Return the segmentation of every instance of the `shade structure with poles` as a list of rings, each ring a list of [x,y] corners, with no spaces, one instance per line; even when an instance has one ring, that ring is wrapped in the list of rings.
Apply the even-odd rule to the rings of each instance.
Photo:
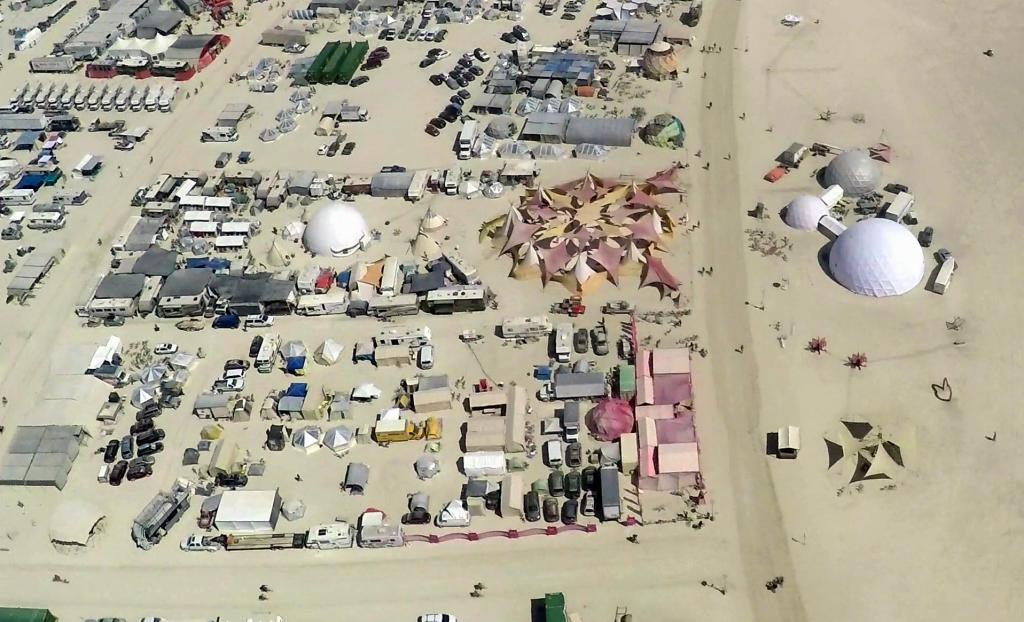
[[[322,431],[318,427],[312,426],[308,426],[299,429],[293,435],[292,440],[293,446],[301,450],[308,455],[317,451],[321,448]]]
[[[316,362],[322,365],[332,365],[338,362],[343,352],[344,344],[329,338],[322,343],[316,351],[314,358]]]
[[[351,429],[345,426],[338,426],[328,429],[323,438],[323,446],[339,455],[343,455],[355,445],[355,437]]]
[[[414,467],[418,478],[422,480],[430,479],[440,472],[440,464],[436,457],[428,454],[424,454],[414,462]]]
[[[159,383],[149,383],[135,388],[132,392],[130,399],[132,405],[136,408],[141,408],[159,399],[161,392]]]

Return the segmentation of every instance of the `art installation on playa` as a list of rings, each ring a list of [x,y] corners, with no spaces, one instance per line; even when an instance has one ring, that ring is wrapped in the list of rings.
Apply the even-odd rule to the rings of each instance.
[[[641,275],[640,286],[654,286],[664,295],[678,290],[680,282],[668,269],[660,255],[665,251],[675,225],[667,207],[663,206],[656,197],[661,194],[681,192],[674,179],[676,168],[672,167],[641,181],[625,181],[604,179],[590,174],[563,184],[528,191],[518,207],[511,208],[506,215],[485,223],[481,230],[481,238],[490,237],[501,255],[509,255],[513,260],[511,275],[517,279],[540,278],[545,285],[552,281],[559,282],[572,292],[584,295],[594,291],[607,281],[617,285],[623,275]]]

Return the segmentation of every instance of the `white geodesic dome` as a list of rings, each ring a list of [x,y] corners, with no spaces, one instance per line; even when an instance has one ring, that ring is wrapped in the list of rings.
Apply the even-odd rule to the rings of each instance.
[[[898,223],[882,218],[871,218],[856,223],[848,228],[834,241],[829,256],[829,268],[833,277],[846,288],[858,294],[877,297],[900,295],[912,290],[924,276],[924,255],[920,245],[910,231]]]
[[[789,226],[795,229],[808,231],[815,230],[820,219],[829,213],[827,206],[821,198],[808,194],[804,194],[796,197],[787,205],[783,214],[783,220]]]
[[[881,178],[881,171],[879,165],[869,157],[868,152],[861,150],[854,150],[845,152],[835,157],[826,168],[824,174],[825,186],[839,185],[846,195],[857,197],[866,195],[878,188]]]
[[[303,242],[307,249],[316,255],[340,257],[354,253],[360,249],[369,235],[365,220],[352,204],[335,202],[323,207],[313,214],[306,227],[303,236]]]

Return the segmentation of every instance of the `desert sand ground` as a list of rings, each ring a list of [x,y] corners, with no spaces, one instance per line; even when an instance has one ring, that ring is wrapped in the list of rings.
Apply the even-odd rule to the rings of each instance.
[[[968,13],[954,2],[840,3],[723,0],[708,5],[696,45],[719,43],[720,55],[686,51],[682,88],[655,84],[643,103],[651,115],[670,109],[688,124],[688,212],[702,227],[677,242],[670,260],[695,311],[677,335],[698,334],[711,355],[694,361],[703,461],[716,519],[699,532],[674,524],[642,527],[639,545],[630,545],[622,528],[603,525],[596,534],[392,550],[234,555],[181,554],[173,542],[189,532],[192,512],[160,547],[146,554],[133,548],[127,524],[154,492],[185,472],[172,453],[194,440],[201,423],[181,413],[167,426],[172,445],[152,478],[114,489],[92,480],[100,458],[82,452],[65,491],[5,488],[0,503],[4,533],[0,598],[5,604],[45,606],[70,619],[104,615],[172,617],[272,613],[303,620],[341,612],[366,619],[404,620],[428,610],[456,612],[463,620],[527,620],[529,599],[559,589],[585,620],[609,620],[618,605],[628,605],[636,620],[860,620],[872,618],[963,620],[983,610],[991,620],[1013,620],[1024,606],[1015,588],[1024,570],[1012,547],[1021,537],[1012,446],[1021,434],[1011,418],[1020,326],[1013,322],[1019,273],[1011,239],[1019,190],[1011,168],[1024,154],[1012,130],[1022,126],[1021,85],[1011,61],[1022,54],[1009,4],[985,1]],[[81,327],[70,311],[86,277],[108,260],[96,237],[109,241],[130,212],[128,195],[162,171],[211,166],[219,145],[198,145],[198,135],[225,103],[249,98],[243,86],[222,84],[262,54],[255,38],[282,10],[260,5],[219,62],[198,77],[206,86],[170,115],[144,115],[155,132],[135,153],[117,153],[93,136],[74,135],[63,161],[102,148],[112,166],[97,183],[92,200],[60,235],[70,253],[27,307],[2,307],[2,392],[11,402],[0,416],[7,428],[29,420],[41,374],[62,343],[101,340],[109,333]],[[794,140],[854,147],[885,140],[896,150],[883,180],[907,183],[916,195],[922,223],[936,226],[936,246],[951,248],[963,265],[944,298],[919,289],[899,299],[865,300],[840,289],[817,265],[822,236],[788,231],[774,214],[797,192],[818,190],[811,171],[828,160],[814,159],[773,186],[760,180],[776,154]],[[412,64],[430,44],[391,45],[394,56],[363,88],[343,94],[393,124],[394,134],[380,135],[380,123],[350,129],[359,151],[341,164],[316,158],[311,122],[268,148],[255,139],[287,95],[270,95],[231,150],[254,148],[259,168],[314,168],[366,174],[384,163],[442,166],[452,161],[444,137],[431,142],[420,127],[448,94],[432,87],[403,92],[424,74]],[[481,329],[514,312],[540,312],[564,292],[504,279],[509,264],[475,242],[478,222],[505,211],[507,202],[438,199],[431,205],[451,221],[448,230],[499,294],[502,309],[465,318],[427,319],[440,334],[437,371],[474,379],[481,371],[453,334],[466,323]],[[842,416],[904,429],[917,448],[893,490],[843,488],[827,471],[822,435],[834,430]],[[311,506],[301,525],[352,513],[359,504],[336,493],[341,463],[323,452],[307,457],[289,452],[268,458],[268,481]],[[47,516],[63,497],[90,497],[109,514],[107,531],[92,550],[78,556],[60,556],[46,542]],[[216,375],[218,361],[243,354],[250,334],[153,332],[150,323],[135,321],[116,331],[127,341],[172,339],[186,348],[202,345],[211,354],[188,389],[191,396]],[[684,155],[639,146],[597,163],[566,162],[545,167],[544,181],[562,181],[591,168],[596,174],[646,173]],[[392,447],[385,462],[374,447],[380,469],[396,477],[370,494],[393,514],[418,483],[401,465],[419,451]],[[328,335],[349,344],[370,324],[298,317],[281,320],[276,330],[314,345]],[[515,353],[489,346],[478,350],[484,370],[496,378],[525,381],[529,365],[545,358],[540,345]],[[404,236],[391,236],[384,220],[418,218],[424,209],[393,200],[356,203],[386,237],[367,256],[400,249]],[[795,463],[765,457],[764,434],[785,423],[802,426],[805,450]],[[448,49],[492,47],[505,22],[453,26]],[[749,251],[745,231],[755,227],[787,236],[794,244],[785,261]],[[527,11],[526,23],[537,42],[555,41],[584,24],[545,20]],[[668,308],[627,280],[619,292],[607,287],[590,304],[624,295],[644,308]],[[342,386],[352,385],[351,373],[391,386],[401,372],[343,366]],[[435,505],[455,491],[458,479],[451,464],[432,489]],[[948,405],[935,400],[928,385],[948,376],[956,395]],[[817,357],[802,349],[809,337],[827,336],[830,353]],[[287,381],[277,372],[268,378],[249,374],[256,394]],[[847,353],[867,352],[869,367],[855,372],[842,364]],[[792,30],[777,23],[784,13],[801,13],[806,21]],[[745,213],[763,200],[773,218],[758,222]],[[25,79],[23,59],[4,67],[4,78]],[[256,446],[262,425],[231,430]],[[771,595],[762,584],[776,574],[787,577],[783,589]],[[483,600],[466,595],[476,580],[490,586]],[[270,602],[255,600],[260,582],[275,587]],[[943,326],[956,315],[967,321],[957,334]],[[988,218],[967,218],[966,205],[979,205]],[[703,579],[728,588],[725,595],[699,585]],[[827,108],[838,112],[828,124],[816,119]],[[657,338],[661,328],[642,326],[643,332]],[[71,583],[50,583],[55,572]]]

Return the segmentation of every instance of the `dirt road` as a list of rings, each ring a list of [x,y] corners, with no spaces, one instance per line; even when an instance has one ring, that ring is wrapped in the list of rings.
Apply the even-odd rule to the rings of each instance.
[[[708,77],[703,82],[703,111],[700,134],[703,159],[711,164],[702,187],[705,219],[698,239],[697,265],[713,267],[713,276],[697,280],[696,301],[704,306],[704,316],[708,318],[710,362],[717,413],[727,429],[731,486],[735,501],[739,544],[750,605],[758,620],[795,622],[806,619],[788,547],[789,537],[784,531],[781,513],[763,451],[763,433],[759,420],[760,398],[758,386],[758,370],[752,344],[749,309],[744,302],[749,299],[742,217],[746,208],[740,189],[739,160],[743,157],[737,139],[733,89],[735,55],[744,53],[734,49],[742,3],[734,1],[715,3],[707,33],[698,45],[720,45],[722,52],[705,55],[704,66]],[[774,576],[787,577],[784,589],[774,594],[758,587]],[[734,350],[743,344],[743,354]]]

